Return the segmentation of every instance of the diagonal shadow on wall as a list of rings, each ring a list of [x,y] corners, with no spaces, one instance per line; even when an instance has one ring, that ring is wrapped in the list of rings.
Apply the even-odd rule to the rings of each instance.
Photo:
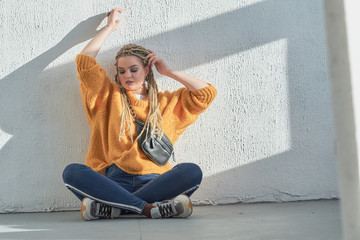
[[[320,156],[311,156],[313,143],[324,142],[320,152],[329,157],[329,161],[334,160],[329,144],[327,131],[332,131],[332,119],[330,92],[327,76],[326,64],[320,64],[326,56],[325,37],[311,28],[302,28],[303,32],[293,31],[300,25],[310,26],[322,24],[322,16],[316,16],[310,9],[313,5],[311,0],[288,1],[284,0],[268,0],[229,12],[192,24],[136,41],[137,43],[156,49],[165,46],[172,51],[163,54],[177,69],[186,69],[254,48],[281,39],[288,39],[288,87],[291,142],[291,150],[256,162],[207,177],[204,181],[205,191],[208,186],[219,188],[225,187],[217,180],[236,180],[241,189],[246,190],[246,184],[253,178],[261,179],[258,193],[263,188],[269,189],[269,193],[274,192],[289,196],[311,197],[317,194],[311,192],[311,186],[301,184],[302,180],[310,177],[302,166],[297,166],[299,175],[295,176],[290,175],[297,163],[303,161],[305,166]],[[79,24],[55,46],[0,80],[0,129],[14,136],[0,150],[0,169],[10,171],[15,170],[26,176],[21,179],[5,179],[2,184],[10,191],[14,181],[23,181],[23,185],[29,185],[29,193],[19,193],[19,198],[25,194],[32,194],[30,184],[42,184],[41,176],[46,175],[45,169],[52,174],[56,173],[60,174],[66,163],[77,161],[81,162],[85,155],[89,136],[89,131],[82,108],[74,62],[43,71],[52,62],[66,51],[77,44],[93,37],[96,33],[95,28],[104,18],[106,14],[99,14]],[[103,53],[100,62],[109,65],[118,49],[112,49]],[[315,179],[326,180],[332,173],[315,162],[313,166],[321,169]],[[293,185],[299,193],[285,193],[280,189],[271,189],[272,184],[282,185],[285,189]],[[44,169],[38,178],[26,174],[29,168]],[[308,103],[307,95],[318,95],[317,102]],[[312,104],[310,117],[304,119],[303,112]],[[303,72],[310,72],[316,79],[305,79]],[[59,185],[59,178],[49,179],[49,184]],[[312,52],[312,48],[320,48],[321,55]],[[326,123],[321,122],[324,116],[329,117]],[[49,165],[43,166],[44,159],[48,159]],[[245,196],[243,200],[239,198],[233,201],[247,201]],[[277,200],[275,196],[267,200]],[[69,124],[77,121],[80,124]],[[68,136],[76,136],[69,140]],[[242,159],[234,159],[240,163]],[[306,50],[300,53],[298,49]],[[250,25],[248,19],[252,20]]]

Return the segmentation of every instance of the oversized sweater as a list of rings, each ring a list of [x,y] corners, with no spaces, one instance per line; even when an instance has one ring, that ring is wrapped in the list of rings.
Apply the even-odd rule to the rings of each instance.
[[[80,53],[76,58],[76,63],[78,74],[80,81],[80,89],[82,96],[82,100],[91,130],[91,135],[89,149],[85,160],[85,164],[94,170],[100,172],[113,163],[126,172],[131,174],[140,175],[155,173],[156,174],[161,174],[171,169],[169,161],[165,166],[159,166],[147,157],[139,147],[137,142],[132,142],[129,134],[125,134],[119,141],[119,134],[121,121],[122,107],[122,99],[119,86],[110,80],[105,71],[94,58]],[[174,92],[165,91],[159,93],[158,98],[160,105],[160,109],[163,119],[163,130],[172,143],[174,144],[187,127],[197,119],[200,113],[204,112],[216,96],[217,92],[214,86],[210,85],[200,90],[190,92],[187,88],[181,88]],[[149,109],[149,99],[144,101],[137,99],[131,91],[126,91],[136,115],[145,122]],[[135,121],[131,130],[135,139],[137,135]]]

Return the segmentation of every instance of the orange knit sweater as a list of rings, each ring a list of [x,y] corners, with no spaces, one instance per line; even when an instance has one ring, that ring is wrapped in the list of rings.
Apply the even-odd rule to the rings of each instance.
[[[119,135],[122,107],[122,100],[119,85],[110,81],[104,70],[94,58],[80,53],[76,58],[76,63],[83,103],[89,124],[92,129],[89,149],[86,158],[85,163],[94,170],[100,172],[111,164],[114,163],[123,170],[131,174],[141,175],[153,173],[161,174],[171,169],[169,161],[165,166],[159,166],[147,157],[139,147],[137,142],[132,143],[130,136],[125,135],[119,140]],[[200,90],[191,92],[185,88],[181,88],[174,92],[165,91],[164,93],[159,93],[158,97],[163,120],[164,132],[174,145],[180,135],[186,128],[196,120],[200,113],[204,112],[216,96],[217,90],[211,85]],[[148,112],[149,100],[144,101],[137,99],[130,90],[127,93],[136,114],[139,118],[145,121]],[[134,122],[132,130],[134,138],[136,135],[136,127]]]

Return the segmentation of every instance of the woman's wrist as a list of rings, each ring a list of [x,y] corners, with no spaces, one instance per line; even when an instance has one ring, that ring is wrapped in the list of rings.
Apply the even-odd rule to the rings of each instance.
[[[108,36],[117,28],[114,28],[110,26],[106,25],[101,31],[105,32],[107,35]]]
[[[182,84],[186,87],[191,91],[196,91],[208,86],[208,84],[199,79],[195,77],[173,69],[170,69],[170,70],[166,76],[167,76],[177,81]]]
[[[116,30],[116,26],[112,26],[106,25],[103,29],[105,30],[103,31],[109,32],[109,34]]]
[[[166,77],[174,78],[175,74],[174,74],[176,70],[174,69],[168,68],[164,73],[163,75],[168,76]]]

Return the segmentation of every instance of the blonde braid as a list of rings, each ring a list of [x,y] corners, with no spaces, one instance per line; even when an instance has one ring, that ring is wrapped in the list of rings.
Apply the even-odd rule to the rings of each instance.
[[[142,135],[149,125],[151,126],[151,136],[155,136],[155,133],[158,137],[162,137],[163,133],[163,121],[159,107],[158,96],[158,86],[154,78],[153,70],[150,68],[145,80],[148,82],[148,91],[150,104],[149,108],[149,112],[146,120],[145,125],[141,133],[137,137],[135,141]],[[125,135],[127,129],[130,135],[131,141],[134,142],[133,135],[131,131],[134,119],[131,113],[131,107],[128,102],[128,97],[125,90],[120,81],[117,73],[115,77],[115,82],[120,86],[123,108],[121,119],[120,129],[119,136],[119,142],[121,137]],[[122,47],[115,57],[117,67],[117,61],[120,57],[131,56],[135,56],[141,59],[145,68],[148,62],[145,57],[150,53],[147,49],[135,44],[129,44]],[[148,136],[148,132],[146,132],[146,137]]]

